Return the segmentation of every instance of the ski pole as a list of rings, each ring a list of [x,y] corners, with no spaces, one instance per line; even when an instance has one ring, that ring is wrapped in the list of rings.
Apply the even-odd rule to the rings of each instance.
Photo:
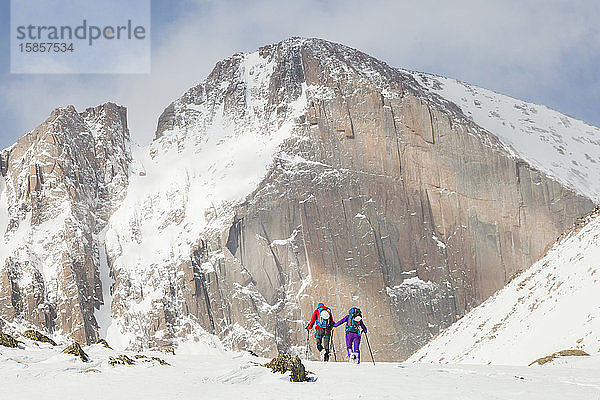
[[[307,330],[307,334],[306,347],[306,360],[308,360],[309,348],[309,342],[310,332],[311,331]]]
[[[374,365],[375,365],[375,363],[373,355],[370,344],[368,338],[367,332],[364,332],[366,340],[367,340],[367,343],[372,360]]]
[[[335,348],[333,334],[334,332],[332,328],[331,333],[331,340],[332,348],[334,355],[334,361],[338,362],[337,361],[337,360]]]

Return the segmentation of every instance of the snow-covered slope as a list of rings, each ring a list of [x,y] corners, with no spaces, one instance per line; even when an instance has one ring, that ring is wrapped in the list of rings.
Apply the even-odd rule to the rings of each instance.
[[[87,364],[46,344],[38,345],[26,340],[20,349],[0,348],[0,378],[3,396],[25,400],[63,400],[67,398],[82,397],[90,400],[103,399],[127,400],[132,398],[149,399],[174,399],[189,400],[198,398],[223,399],[308,399],[315,398],[338,399],[368,399],[479,400],[485,392],[497,400],[529,399],[534,400],[560,399],[581,400],[596,399],[600,385],[600,357],[568,357],[555,364],[534,367],[406,365],[395,363],[363,363],[358,365],[304,361],[306,369],[312,372],[312,382],[294,383],[289,381],[289,374],[274,373],[258,364],[268,360],[240,353],[211,354],[198,356],[178,354],[143,353],[144,355],[163,359],[171,365],[162,365],[152,360],[135,357],[136,353],[125,353],[137,364],[109,366],[108,359],[122,353],[94,345],[83,348],[91,359]]]
[[[580,349],[595,355],[600,349],[600,214],[598,210],[580,224],[586,223],[580,231],[574,230],[558,243],[541,259],[529,269],[514,278],[508,285],[447,329],[411,357],[409,362],[470,363],[526,365],[537,359],[565,349]]]
[[[579,193],[588,197],[596,202],[600,202],[600,129],[544,106],[526,102],[479,87],[448,78],[424,73],[404,71],[412,76],[426,89],[457,105],[463,113],[477,124],[495,135],[518,156]]]

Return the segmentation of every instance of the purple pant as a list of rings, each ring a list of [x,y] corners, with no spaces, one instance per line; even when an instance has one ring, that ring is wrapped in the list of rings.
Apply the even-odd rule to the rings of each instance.
[[[359,333],[351,332],[347,332],[346,335],[346,341],[348,356],[349,358],[352,351],[357,354],[358,361],[360,361],[360,353],[359,348],[360,344],[361,336]]]

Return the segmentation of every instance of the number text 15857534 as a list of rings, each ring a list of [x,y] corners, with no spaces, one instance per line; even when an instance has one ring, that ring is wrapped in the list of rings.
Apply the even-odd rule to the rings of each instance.
[[[31,43],[27,42],[28,43],[19,43],[20,52],[33,53],[40,53],[49,52],[59,53],[74,52],[73,43],[59,42],[44,42],[40,43],[36,42]]]

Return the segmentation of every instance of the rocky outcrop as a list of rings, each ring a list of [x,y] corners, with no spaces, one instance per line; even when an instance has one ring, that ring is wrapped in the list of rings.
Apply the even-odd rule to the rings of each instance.
[[[63,353],[73,355],[77,357],[83,361],[83,362],[87,362],[89,361],[89,357],[83,350],[80,344],[76,342],[73,342],[73,343],[62,351]]]
[[[121,354],[116,357],[109,357],[109,362],[108,362],[110,366],[121,365],[135,365],[136,361],[123,354]]]
[[[4,333],[0,331],[0,345],[7,347],[14,348],[16,348],[20,342],[12,336]]]
[[[108,255],[115,279],[114,313],[120,333],[137,337],[132,346],[157,347],[193,337],[203,329],[220,337],[226,345],[267,355],[303,351],[305,324],[319,300],[333,307],[336,319],[342,317],[352,305],[362,308],[376,359],[401,360],[504,285],[516,271],[529,267],[542,253],[547,245],[569,227],[575,218],[590,211],[593,202],[573,192],[516,156],[491,133],[474,124],[456,105],[423,88],[412,76],[347,47],[315,39],[291,39],[248,55],[239,54],[218,63],[205,82],[191,89],[164,111],[149,152],[155,164],[181,162],[181,172],[162,179],[160,171],[144,179],[164,180],[161,188],[111,221]],[[268,172],[241,202],[225,195],[244,183],[228,172],[227,165],[254,182],[244,153],[236,153],[236,145],[246,147],[252,158],[256,141],[277,149],[266,162]],[[125,254],[150,247],[156,256],[131,260]],[[335,335],[336,347],[344,348],[342,333]],[[216,151],[223,159],[210,161]],[[154,232],[152,240],[142,232]]]
[[[551,362],[560,357],[588,356],[590,355],[583,350],[577,349],[572,349],[568,350],[562,350],[553,354],[549,356],[542,357],[536,360],[529,364],[530,367],[535,364],[542,365],[547,364],[545,363]]]
[[[53,340],[37,331],[33,330],[25,330],[22,335],[27,338],[34,341],[51,344],[52,346],[56,346],[57,344]]]
[[[100,344],[106,348],[108,349],[112,349],[112,348],[105,339],[100,338],[100,339],[97,340],[95,344]]]
[[[125,107],[109,103],[79,113],[71,106],[54,110],[48,119],[9,148],[2,152],[1,206],[0,215],[8,221],[0,246],[0,316],[10,320],[24,320],[48,331],[59,330],[81,342],[93,343],[97,335],[97,324],[93,311],[104,302],[99,273],[100,236],[110,216],[125,195],[131,158]]]
[[[307,381],[307,374],[304,366],[298,356],[293,356],[289,354],[283,353],[277,356],[263,366],[271,369],[273,373],[280,372],[278,373],[284,374],[289,371],[290,373],[290,382],[303,382]]]

